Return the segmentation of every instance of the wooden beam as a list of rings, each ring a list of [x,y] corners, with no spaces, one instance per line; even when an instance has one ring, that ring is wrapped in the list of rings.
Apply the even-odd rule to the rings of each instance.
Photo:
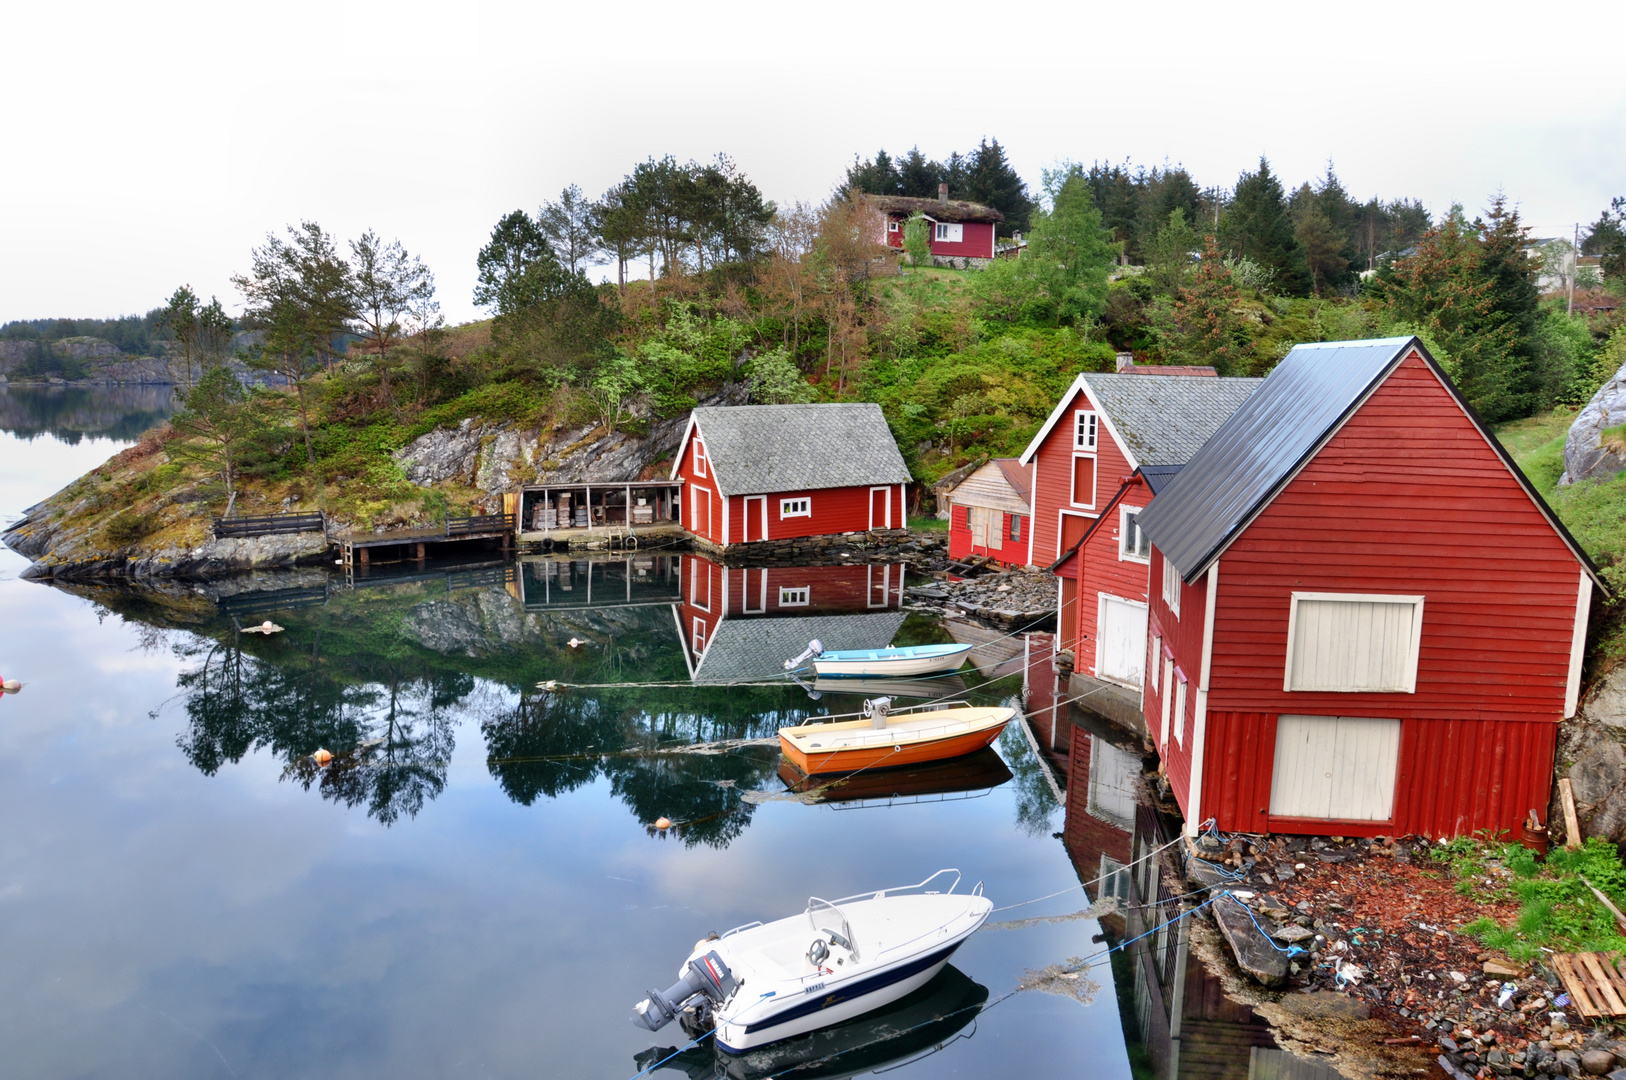
[[[1578,875],[1597,898],[1610,912],[1614,918],[1619,929],[1626,933],[1626,917],[1604,893],[1583,876]]]
[[[1596,1018],[1600,1015],[1600,1010],[1596,1007],[1588,994],[1584,979],[1573,969],[1570,956],[1563,954],[1554,954],[1552,961],[1553,966],[1570,995],[1572,1003],[1583,1017]]]
[[[1565,848],[1578,850],[1582,845],[1572,785],[1569,777],[1558,780],[1558,785],[1566,828]]]

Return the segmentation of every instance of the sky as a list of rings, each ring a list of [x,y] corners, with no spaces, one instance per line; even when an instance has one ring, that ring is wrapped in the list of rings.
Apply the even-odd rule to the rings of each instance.
[[[1436,215],[1458,201],[1474,212],[1504,191],[1539,236],[1569,235],[1626,192],[1626,84],[1615,53],[1618,8],[1587,0],[1555,10],[1528,4],[1375,1],[1356,6],[1273,3],[1048,4],[738,3],[365,3],[293,0],[276,4],[9,4],[0,15],[8,60],[0,68],[0,319],[144,313],[184,282],[240,311],[230,279],[268,232],[308,219],[347,239],[370,227],[421,255],[436,274],[443,311],[453,323],[482,315],[472,302],[476,254],[502,213],[534,209],[572,183],[597,196],[647,156],[705,160],[724,151],[777,203],[826,200],[855,156],[918,148],[936,159],[996,137],[1030,186],[1062,162],[1182,163],[1202,186],[1230,185],[1265,154],[1288,185],[1320,177],[1330,161],[1352,195],[1420,198]]]

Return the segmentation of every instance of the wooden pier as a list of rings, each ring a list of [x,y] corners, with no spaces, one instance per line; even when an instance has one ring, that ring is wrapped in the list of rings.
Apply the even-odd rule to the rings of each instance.
[[[514,519],[510,513],[449,518],[441,528],[400,530],[381,533],[349,533],[334,538],[341,551],[340,562],[348,578],[359,569],[364,573],[375,563],[415,561],[421,563],[428,559],[430,546],[473,541],[499,541],[505,554],[511,549],[514,541]],[[379,558],[378,554],[388,554],[390,558]]]

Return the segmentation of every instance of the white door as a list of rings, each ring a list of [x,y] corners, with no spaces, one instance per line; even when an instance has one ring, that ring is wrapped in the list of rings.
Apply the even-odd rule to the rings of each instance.
[[[1278,719],[1270,807],[1272,816],[1357,821],[1384,821],[1392,819],[1401,722],[1396,719],[1282,715]]]
[[[1130,684],[1138,688],[1142,681],[1147,629],[1147,609],[1145,604],[1126,600],[1105,594],[1100,594],[1098,637],[1098,673],[1100,677]]]

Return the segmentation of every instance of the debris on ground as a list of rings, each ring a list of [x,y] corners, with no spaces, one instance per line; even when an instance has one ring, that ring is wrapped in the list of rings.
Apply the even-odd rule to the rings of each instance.
[[[1047,572],[1015,567],[971,578],[958,579],[949,574],[927,584],[909,587],[906,591],[907,604],[913,610],[937,614],[962,615],[1008,627],[1024,626],[1029,628],[1054,617],[1057,595],[1055,577]]]

